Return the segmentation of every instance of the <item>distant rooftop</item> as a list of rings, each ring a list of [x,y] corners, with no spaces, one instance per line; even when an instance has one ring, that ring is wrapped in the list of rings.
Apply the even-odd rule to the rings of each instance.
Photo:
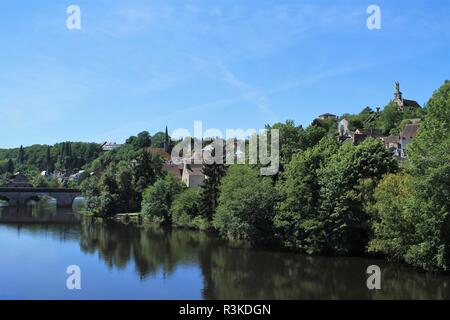
[[[417,136],[418,131],[420,128],[420,124],[409,124],[407,125],[406,125],[401,135],[402,138],[412,139]]]

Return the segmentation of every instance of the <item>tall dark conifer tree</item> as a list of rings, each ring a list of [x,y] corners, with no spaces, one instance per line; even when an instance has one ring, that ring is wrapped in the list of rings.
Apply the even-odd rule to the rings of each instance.
[[[8,159],[8,161],[6,167],[6,171],[11,174],[15,173],[14,172],[14,164],[12,160],[13,159]]]
[[[21,165],[22,164],[25,162],[25,152],[23,146],[24,145],[21,145],[19,150],[18,161]]]
[[[203,174],[207,177],[204,182],[201,188],[202,188],[201,196],[202,198],[200,210],[202,215],[207,218],[211,221],[218,204],[219,192],[219,187],[221,179],[225,174],[226,170],[224,164],[219,164],[216,163],[212,164],[204,164],[203,169]],[[214,157],[214,150],[211,155]]]

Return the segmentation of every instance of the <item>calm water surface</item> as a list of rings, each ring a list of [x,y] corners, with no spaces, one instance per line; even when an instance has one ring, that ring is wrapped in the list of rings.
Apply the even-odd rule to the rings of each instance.
[[[89,219],[80,219],[79,215],[71,210],[58,210],[53,206],[32,203],[27,208],[17,209],[0,206],[0,299],[446,299],[450,298],[450,277],[445,275],[422,273],[402,265],[361,258],[333,258],[311,257],[291,253],[247,249],[224,242],[213,235],[182,230],[167,230],[155,228],[139,228],[117,223],[96,223]],[[383,273],[382,284],[383,290],[376,292],[367,291],[365,271],[368,265],[379,264]],[[66,268],[70,265],[78,265],[81,269],[81,290],[66,290]]]

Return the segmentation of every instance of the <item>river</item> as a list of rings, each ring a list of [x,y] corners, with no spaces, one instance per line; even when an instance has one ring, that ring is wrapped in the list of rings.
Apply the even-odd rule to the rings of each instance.
[[[72,210],[57,209],[53,206],[32,203],[26,208],[17,209],[0,206],[0,299],[450,299],[450,276],[446,275],[421,272],[403,265],[373,259],[355,258],[312,257],[296,253],[248,248],[222,240],[215,235],[184,230],[153,228],[141,228],[114,222],[101,223],[81,217]],[[368,291],[366,284],[366,268],[371,265],[379,265],[382,272],[382,291]],[[70,290],[66,288],[67,268],[71,265],[78,265],[81,271],[81,290]]]

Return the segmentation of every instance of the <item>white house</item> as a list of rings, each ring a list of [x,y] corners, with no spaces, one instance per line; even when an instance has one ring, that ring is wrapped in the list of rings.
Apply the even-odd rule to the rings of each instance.
[[[205,176],[203,172],[203,165],[201,164],[192,164],[184,163],[184,165],[182,175],[182,180],[186,185],[187,187],[192,188],[198,187],[202,185],[204,181],[205,177]]]

